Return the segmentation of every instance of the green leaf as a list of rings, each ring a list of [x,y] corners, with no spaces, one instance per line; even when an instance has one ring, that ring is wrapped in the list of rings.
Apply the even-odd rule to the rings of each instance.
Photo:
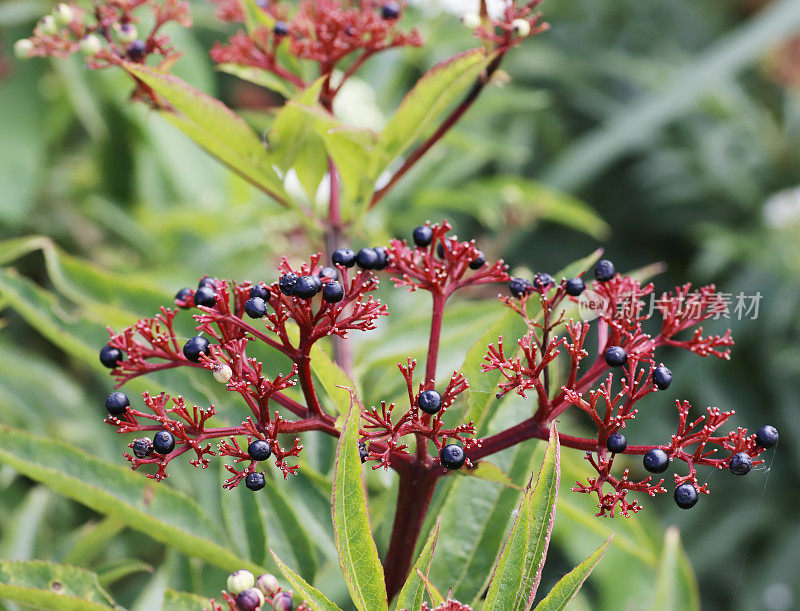
[[[435,525],[428,538],[419,557],[413,566],[410,573],[397,598],[396,605],[396,610],[407,609],[411,611],[415,611],[420,608],[425,590],[425,583],[422,578],[427,578],[430,570],[433,555],[439,535],[439,521],[437,517]]]
[[[414,142],[428,133],[438,121],[441,114],[470,87],[481,72],[491,60],[493,56],[487,56],[482,49],[474,49],[455,56],[434,66],[419,79],[414,87],[406,96],[398,109],[386,124],[381,136],[381,146],[384,162],[388,163],[408,150]]]
[[[245,15],[245,21],[248,32],[252,34],[258,29],[262,28],[270,31],[275,26],[275,19],[266,11],[261,8],[255,0],[240,0],[240,4]]]
[[[505,473],[499,466],[485,460],[480,461],[471,468],[465,468],[455,472],[460,475],[475,477],[491,482],[497,483],[509,487],[521,490],[521,487],[516,485]]]
[[[269,156],[263,143],[243,120],[225,105],[173,76],[162,73],[143,65],[124,61],[121,66],[133,76],[141,80],[173,107],[174,111],[163,111],[162,115],[208,152],[235,172],[265,192],[286,199],[282,182],[272,167]]]
[[[235,76],[241,79],[261,86],[276,92],[289,99],[295,93],[292,85],[287,81],[279,77],[274,73],[263,69],[248,65],[229,63],[217,64],[217,69],[222,72]]]
[[[96,574],[83,569],[41,561],[0,561],[0,599],[6,599],[44,609],[57,609],[65,611],[94,611],[119,608],[100,586]]]
[[[284,536],[296,564],[303,575],[312,581],[317,569],[315,546],[303,523],[295,511],[283,488],[271,478],[267,478],[267,495],[259,495],[259,501],[264,509],[264,515],[268,516],[265,526],[268,541],[272,541],[272,535]],[[264,498],[269,504],[271,511],[264,507]]]
[[[661,558],[656,579],[655,596],[653,611],[664,611],[695,610],[700,609],[699,594],[695,576],[681,543],[679,529],[675,526],[670,526],[665,533]]]
[[[536,607],[536,611],[559,611],[565,608],[568,602],[574,597],[605,552],[613,537],[612,534],[595,552],[561,579],[557,583],[548,594]]]
[[[209,600],[194,594],[167,589],[164,593],[163,604],[162,609],[170,611],[202,611],[209,608],[210,605]]]
[[[94,567],[99,582],[102,587],[108,587],[112,584],[130,575],[142,572],[153,573],[153,567],[145,562],[132,558],[121,558],[121,559],[110,561]]]
[[[47,486],[60,494],[79,502],[102,514],[113,515],[118,521],[190,556],[200,558],[225,570],[245,568],[258,573],[259,566],[230,552],[230,544],[219,532],[216,526],[193,500],[163,484],[157,484],[145,477],[128,469],[106,463],[68,444],[49,438],[36,436],[0,425],[0,462],[7,464],[24,475]]]
[[[338,444],[334,474],[332,512],[336,545],[339,555],[339,564],[355,605],[361,611],[377,611],[389,609],[383,572],[369,522],[366,491],[362,479],[362,466],[357,444],[359,435],[360,411],[352,393],[350,406]]]
[[[492,576],[486,599],[485,609],[529,609],[536,592],[544,563],[555,517],[560,473],[559,459],[560,449],[556,427],[552,425],[545,457],[534,487],[532,475],[520,502],[515,520]]]
[[[62,560],[66,564],[81,566],[85,564],[106,548],[107,544],[123,530],[124,525],[114,518],[108,517],[94,524],[89,524],[83,530],[83,534]]]
[[[225,490],[220,487],[220,502],[223,519],[227,532],[237,554],[247,558],[260,565],[264,562],[266,556],[267,544],[264,515],[259,503],[259,497],[263,495],[242,494],[240,490]],[[220,462],[220,474],[226,474],[224,467]]]
[[[426,590],[431,601],[431,607],[437,607],[441,605],[445,602],[444,598],[438,590],[425,575],[422,575],[417,569],[417,574],[419,575],[421,580],[424,582]]]
[[[333,603],[318,590],[309,584],[292,570],[278,558],[274,551],[269,550],[275,562],[283,574],[293,587],[302,597],[307,604],[317,611],[336,611],[341,609]]]

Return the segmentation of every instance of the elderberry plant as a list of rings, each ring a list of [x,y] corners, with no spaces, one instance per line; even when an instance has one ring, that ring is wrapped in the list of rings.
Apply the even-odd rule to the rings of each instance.
[[[720,431],[733,414],[713,407],[697,417],[687,401],[676,401],[677,425],[671,439],[630,445],[623,431],[639,410],[669,388],[673,374],[655,353],[664,346],[728,360],[731,335],[704,335],[702,324],[719,313],[723,305],[713,286],[693,290],[688,283],[656,300],[660,326],[647,332],[645,305],[655,286],[617,272],[609,260],[596,261],[592,283],[582,277],[592,264],[580,264],[568,274],[511,278],[503,261],[492,262],[473,241],[459,241],[448,222],[420,224],[409,236],[376,247],[354,248],[365,217],[454,126],[495,78],[506,54],[525,39],[548,30],[535,10],[540,0],[505,1],[501,13],[490,16],[484,3],[462,19],[482,43],[433,67],[421,77],[381,132],[345,125],[336,114],[336,100],[349,80],[373,57],[390,49],[423,45],[420,32],[401,28],[404,3],[369,0],[302,0],[296,4],[246,0],[214,0],[219,20],[243,24],[243,29],[210,51],[220,69],[278,92],[287,99],[263,139],[227,107],[169,73],[180,54],[162,29],[171,24],[191,26],[188,3],[175,0],[104,0],[89,10],[78,4],[62,4],[15,47],[19,57],[85,55],[89,69],[120,68],[133,78],[132,99],[147,104],[241,177],[297,216],[321,251],[300,264],[284,257],[276,274],[246,282],[206,277],[176,294],[174,305],[111,334],[99,357],[120,386],[139,376],[184,366],[204,370],[238,398],[242,416],[224,422],[214,405],[191,405],[180,395],[144,392],[142,402],[116,390],[106,398],[107,423],[132,438],[125,459],[155,481],[165,479],[170,462],[185,455],[194,466],[206,468],[216,456],[229,474],[221,486],[235,494],[264,490],[274,471],[287,479],[300,470],[304,436],[319,432],[339,439],[337,474],[363,464],[397,473],[398,495],[391,537],[380,572],[376,553],[367,555],[373,570],[357,568],[348,533],[355,523],[365,534],[361,542],[374,551],[364,498],[348,508],[342,496],[361,490],[360,476],[334,476],[333,518],[343,574],[359,609],[384,608],[408,587],[427,588],[436,609],[470,608],[435,592],[412,560],[435,490],[453,472],[478,472],[488,457],[531,439],[550,440],[551,480],[559,446],[584,452],[591,470],[572,490],[596,496],[599,516],[629,515],[643,509],[637,497],[668,492],[664,478],[649,476],[637,481],[618,455],[641,455],[645,469],[656,476],[678,463],[673,492],[678,507],[690,508],[709,487],[698,480],[698,467],[714,467],[745,476],[778,439],[775,429]],[[382,278],[409,292],[429,292],[432,306],[424,368],[412,354],[396,363],[406,391],[404,400],[366,404],[353,381],[352,334],[373,332],[389,308],[373,295]],[[445,311],[455,293],[502,292],[500,302],[525,331],[491,338],[484,346],[482,372],[473,376],[455,370],[443,380],[438,369]],[[535,495],[532,482],[526,487],[515,526],[488,582],[487,601],[499,600],[507,579],[531,607],[553,518],[552,509],[536,544],[541,556],[526,561]],[[514,425],[492,434],[480,434],[488,404],[470,405],[462,396],[485,375],[497,399],[512,392],[527,400],[528,411]],[[231,609],[292,608],[292,595],[239,574],[223,597]],[[555,423],[567,410],[587,416],[593,432],[587,436],[555,434]],[[312,608],[326,608],[317,592],[287,568],[284,574]],[[600,307],[593,320],[582,320],[578,312],[589,290]],[[281,356],[286,368],[272,370],[254,355],[266,350]],[[197,335],[186,339],[175,329],[188,309]],[[375,598],[359,600],[366,574]],[[327,410],[321,391],[338,400]],[[410,608],[429,608],[414,594]]]

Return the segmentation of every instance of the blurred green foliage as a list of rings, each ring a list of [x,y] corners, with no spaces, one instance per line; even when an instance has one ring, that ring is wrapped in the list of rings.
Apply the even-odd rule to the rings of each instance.
[[[526,43],[503,64],[511,81],[488,89],[461,124],[417,166],[361,227],[354,241],[363,245],[401,234],[425,219],[453,218],[460,236],[477,236],[488,255],[537,270],[556,270],[602,245],[622,270],[664,260],[668,271],[654,280],[659,291],[683,281],[716,282],[722,292],[764,295],[757,320],[722,320],[711,326],[732,326],[737,343],[730,364],[675,354],[670,395],[738,411],[735,423],[753,428],[769,421],[781,430],[781,443],[764,467],[737,481],[723,473],[707,473],[713,493],[690,512],[679,512],[668,497],[645,501],[645,514],[634,520],[594,519],[591,500],[567,491],[585,469],[577,455],[564,452],[562,492],[544,591],[614,530],[616,540],[573,607],[599,609],[649,608],[662,557],[676,563],[674,543],[662,544],[664,524],[679,524],[706,609],[792,609],[800,600],[796,579],[800,532],[795,519],[800,456],[797,386],[800,370],[798,343],[800,192],[769,198],[800,183],[800,82],[776,78],[800,59],[783,45],[800,29],[800,5],[795,1],[547,1],[542,7],[553,30]],[[0,281],[4,328],[0,336],[0,422],[80,446],[95,457],[122,467],[121,441],[102,421],[102,400],[111,382],[94,355],[108,323],[118,328],[166,303],[175,290],[205,273],[240,279],[271,279],[278,256],[304,257],[311,248],[297,219],[221,167],[158,115],[127,101],[130,80],[119,71],[89,72],[77,61],[11,63],[9,49],[51,5],[33,0],[10,0],[0,5],[0,36],[4,57],[0,85],[0,238]],[[135,611],[157,608],[167,587],[212,596],[224,582],[224,571],[129,529],[130,522],[96,512],[2,466],[0,470],[0,558],[53,560],[91,568],[118,602]],[[188,495],[233,541],[232,553],[255,564],[265,563],[263,540],[335,601],[347,596],[334,554],[328,495],[333,446],[328,439],[306,438],[301,476],[274,485],[263,506],[248,495],[222,494],[215,474],[175,464],[167,485]],[[427,2],[412,17],[432,44],[418,50],[389,53],[372,61],[337,112],[344,122],[365,118],[380,127],[418,77],[433,63],[475,43],[453,18]],[[174,70],[182,79],[230,104],[261,131],[271,124],[275,97],[213,69],[205,51],[229,31],[214,20],[208,3],[193,2],[196,29],[169,31],[186,54]],[[401,355],[425,350],[427,320],[414,296],[386,291],[382,296],[403,317],[392,317],[356,345],[356,369],[369,403],[401,393],[393,363]],[[477,478],[455,478],[436,498],[434,508],[469,507],[486,527],[469,536],[440,533],[439,554],[448,540],[470,555],[482,538],[500,542],[519,494]],[[442,370],[459,366],[476,337],[498,318],[492,299],[456,304],[448,314]],[[201,377],[174,372],[131,384],[132,392],[162,388],[234,413],[231,400]],[[637,419],[628,438],[649,442],[666,437],[675,425],[670,398],[659,393]],[[476,554],[457,576],[433,562],[434,583],[472,584],[495,559]],[[540,458],[527,446],[497,456],[497,462],[519,485]],[[371,476],[371,512],[379,517],[392,505],[391,477]],[[516,421],[513,398],[487,424],[489,431]],[[390,522],[381,516],[373,521],[380,550],[385,547]],[[295,545],[298,514],[310,547]],[[515,185],[512,176],[540,182]],[[242,542],[243,531],[258,541]]]

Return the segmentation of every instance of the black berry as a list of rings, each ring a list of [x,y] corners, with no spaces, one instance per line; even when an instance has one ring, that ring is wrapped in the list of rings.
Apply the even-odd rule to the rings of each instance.
[[[368,451],[367,446],[365,442],[359,442],[358,445],[359,453],[362,464],[366,461],[368,455]]]
[[[253,472],[248,474],[245,479],[245,484],[247,488],[253,491],[257,491],[265,487],[265,476],[261,473],[257,472]]]
[[[244,309],[248,316],[255,319],[262,318],[267,312],[267,303],[260,297],[252,297],[245,302]]]
[[[672,382],[672,372],[665,366],[662,365],[655,368],[652,376],[653,382],[658,389],[662,390],[666,390]]]
[[[400,6],[397,2],[390,1],[382,4],[381,10],[381,14],[384,19],[391,20],[398,19],[401,11]]]
[[[437,256],[441,259],[445,259],[445,248],[451,252],[453,247],[449,238],[443,238],[442,241],[437,244]]]
[[[380,270],[384,270],[388,265],[388,256],[384,247],[375,247],[373,250],[377,253],[378,259],[375,269]]]
[[[175,296],[175,301],[190,304],[188,305],[179,305],[180,308],[185,309],[189,309],[192,302],[190,298],[191,298],[192,294],[192,290],[188,287],[184,287],[177,292]]]
[[[153,442],[149,438],[145,437],[143,438],[135,439],[132,444],[132,450],[135,457],[141,459],[146,458],[152,454],[153,450]]]
[[[765,448],[771,448],[778,443],[779,437],[778,432],[774,426],[768,425],[764,425],[756,432],[756,440],[759,445]]]
[[[337,280],[339,276],[338,271],[335,267],[323,267],[317,275],[321,278],[328,278],[332,280]]]
[[[281,21],[277,21],[273,27],[273,31],[276,36],[285,36],[289,33],[288,23]]]
[[[698,493],[695,487],[689,483],[685,483],[676,487],[674,494],[675,503],[682,509],[690,509],[698,502]]]
[[[584,291],[586,287],[584,281],[580,278],[573,278],[568,280],[565,284],[565,290],[568,295],[576,297],[581,295]]]
[[[135,40],[127,47],[127,52],[128,58],[132,61],[136,62],[141,61],[145,57],[146,51],[146,45],[144,41],[140,40]]]
[[[201,288],[207,287],[208,288],[215,289],[216,287],[214,281],[210,277],[206,276],[199,281],[198,285],[198,289]]]
[[[194,302],[196,306],[214,307],[216,301],[216,297],[214,289],[206,286],[197,289],[194,295]]]
[[[606,282],[612,279],[615,275],[615,268],[612,262],[606,259],[605,259],[598,262],[595,269],[595,278],[601,282]]]
[[[545,273],[539,273],[534,276],[533,287],[538,290],[543,290],[555,283],[554,280],[549,274]]]
[[[443,467],[448,470],[455,470],[459,469],[465,464],[466,456],[462,447],[456,444],[450,444],[443,447],[440,453],[440,461]]]
[[[623,366],[627,363],[628,357],[626,352],[622,347],[616,346],[612,346],[606,350],[604,357],[607,364],[612,367],[619,367]]]
[[[526,294],[532,289],[532,285],[527,279],[521,278],[512,278],[509,284],[509,290],[512,295],[517,298],[521,298]]]
[[[480,250],[478,256],[469,263],[470,269],[477,270],[484,266],[486,262],[485,255]]]
[[[239,593],[236,597],[236,606],[239,611],[254,611],[257,609],[261,608],[264,601],[264,598],[256,588],[249,588]]]
[[[606,445],[607,450],[612,453],[623,453],[627,447],[627,441],[624,435],[620,433],[613,433],[607,438]]]
[[[340,282],[335,280],[326,284],[323,289],[323,299],[329,303],[338,303],[344,298],[344,290]]]
[[[175,440],[173,435],[167,431],[160,431],[155,434],[152,442],[154,451],[159,454],[163,455],[167,455],[172,452],[175,446]]]
[[[421,248],[429,246],[432,241],[433,233],[430,227],[426,225],[420,225],[414,229],[412,237],[416,246]]]
[[[129,398],[123,392],[114,392],[109,394],[104,405],[111,416],[119,416],[125,413],[130,404]]]
[[[201,353],[208,354],[209,343],[203,336],[195,336],[197,337],[190,338],[183,347],[183,355],[189,360],[193,362],[199,362]]]
[[[667,470],[669,463],[669,458],[666,452],[659,448],[653,448],[645,453],[643,460],[643,466],[648,472],[655,473],[662,473]]]
[[[99,356],[101,363],[106,367],[112,369],[124,358],[123,352],[120,350],[109,345],[105,345],[100,351]]]
[[[417,406],[424,412],[428,414],[436,414],[442,408],[442,396],[435,390],[426,390],[428,391],[421,392],[417,398]]]
[[[352,267],[356,261],[356,256],[353,250],[346,248],[340,248],[333,252],[331,259],[332,263],[348,268]]]
[[[279,288],[281,292],[285,295],[290,296],[294,294],[294,290],[299,277],[297,274],[292,273],[288,273],[281,276],[279,280]]]
[[[311,276],[300,276],[294,285],[293,292],[294,296],[304,299],[309,299],[314,297],[318,293],[315,277]],[[317,277],[316,281],[320,281]]]
[[[730,460],[729,469],[733,474],[741,476],[748,474],[753,466],[751,457],[745,452],[741,452],[732,456]]]
[[[268,459],[271,454],[271,447],[268,441],[258,439],[251,442],[248,446],[248,454],[251,459],[257,461],[263,461]]]
[[[270,294],[269,290],[263,284],[259,284],[253,286],[250,291],[249,295],[251,299],[256,297],[260,298],[265,301],[269,301]]]
[[[375,269],[379,262],[379,257],[377,252],[371,248],[361,248],[356,255],[356,264],[363,269]]]

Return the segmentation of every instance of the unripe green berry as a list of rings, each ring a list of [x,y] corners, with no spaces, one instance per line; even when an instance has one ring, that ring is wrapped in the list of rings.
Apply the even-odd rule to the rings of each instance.
[[[512,29],[515,34],[521,37],[527,37],[531,31],[531,27],[527,20],[521,19],[516,19],[512,21]]]
[[[19,59],[26,59],[30,58],[30,55],[34,48],[33,42],[28,39],[19,39],[14,45],[14,52],[15,56]]]
[[[242,569],[243,570],[238,570],[229,575],[227,582],[227,591],[232,594],[236,595],[243,591],[253,587],[255,583],[255,578],[250,571]]]
[[[279,590],[280,586],[278,580],[274,575],[266,573],[259,576],[256,581],[255,586],[266,596],[272,597]]]
[[[52,15],[46,15],[39,21],[38,26],[38,30],[42,33],[48,35],[55,35],[58,31],[58,25],[55,19]]]
[[[227,384],[232,376],[232,370],[227,364],[223,363],[216,366],[212,371],[213,376],[216,381],[223,384]]]
[[[70,6],[66,4],[62,3],[57,5],[52,14],[53,14],[57,24],[61,26],[66,26],[72,22],[74,14]]]
[[[465,28],[471,31],[477,29],[481,24],[481,20],[480,16],[474,13],[467,13],[461,16],[461,21]]]
[[[138,33],[137,29],[134,25],[130,24],[126,24],[122,25],[119,25],[115,28],[117,37],[120,42],[124,44],[131,43],[138,38]]]
[[[102,43],[98,37],[93,34],[89,34],[81,39],[79,43],[79,50],[86,56],[93,56],[102,50]]]

